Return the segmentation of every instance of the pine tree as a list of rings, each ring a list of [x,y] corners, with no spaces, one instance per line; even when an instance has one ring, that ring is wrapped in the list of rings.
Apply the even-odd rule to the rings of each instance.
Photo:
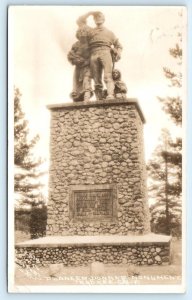
[[[15,88],[14,95],[14,162],[15,166],[14,183],[14,187],[15,193],[18,199],[15,206],[24,207],[30,207],[33,202],[38,202],[41,189],[43,185],[40,180],[41,176],[46,172],[40,172],[40,168],[42,163],[42,159],[35,159],[32,152],[39,139],[38,134],[31,139],[29,139],[29,131],[28,122],[25,118],[21,105],[21,94],[19,89]]]
[[[176,139],[176,141],[172,141],[170,134],[167,130],[163,130],[160,142],[153,154],[152,158],[149,162],[147,167],[148,171],[149,179],[149,197],[153,200],[154,204],[150,207],[151,213],[151,217],[152,231],[160,233],[171,234],[180,234],[181,230],[181,181],[182,174],[181,169],[181,140]]]
[[[174,143],[169,134],[164,132],[162,136],[162,143],[158,146],[151,160],[148,165],[149,171],[149,175],[151,180],[149,193],[154,200],[154,203],[151,207],[151,211],[152,217],[151,221],[152,229],[155,231],[174,234],[181,235],[181,212],[182,176],[182,141],[181,137],[176,137]],[[167,67],[163,68],[164,75],[168,80],[170,89],[175,92],[175,96],[168,96],[164,98],[158,96],[158,98],[162,105],[163,110],[173,122],[178,129],[182,126],[182,100],[181,96],[182,84],[182,75],[181,70],[183,55],[181,44],[182,44],[182,36],[181,32],[176,32],[178,42],[174,47],[169,49],[169,54],[175,61],[175,66],[174,71]],[[156,200],[154,197],[156,194]],[[180,16],[182,16],[181,12]]]
[[[182,100],[179,94],[175,97],[165,97],[167,98],[158,97],[159,100],[162,104],[162,109],[168,114],[171,119],[176,125],[181,126],[182,122]],[[168,85],[171,87],[182,88],[182,73],[179,71],[173,71],[166,67],[163,68],[163,69],[165,77],[169,80],[170,84]],[[179,44],[176,44],[174,48],[170,48],[169,51],[170,55],[175,59],[176,59],[176,67],[181,66],[182,62],[182,50]]]

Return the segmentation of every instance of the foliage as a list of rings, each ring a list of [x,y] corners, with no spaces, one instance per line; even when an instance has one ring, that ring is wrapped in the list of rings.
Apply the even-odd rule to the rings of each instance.
[[[28,234],[30,233],[32,239],[40,237],[45,236],[46,232],[47,214],[47,207],[44,202],[45,202],[44,199],[43,201],[39,201],[38,205],[34,203],[33,204],[30,209],[26,209],[22,208],[18,209],[15,210],[15,230],[16,232],[20,232]]]
[[[30,206],[33,201],[38,201],[39,196],[41,192],[42,185],[40,178],[46,172],[41,172],[40,168],[42,164],[42,159],[35,159],[32,152],[37,143],[39,139],[38,134],[31,139],[29,139],[29,131],[28,122],[25,118],[21,105],[21,94],[19,89],[15,88],[14,99],[14,162],[15,166],[14,183],[14,188],[15,192],[19,199],[16,204],[18,206]]]
[[[182,188],[181,184],[182,180],[182,168],[181,164],[182,160],[181,151],[182,144],[181,143],[181,139],[172,140],[170,135],[167,130],[163,130],[160,142],[153,154],[152,158],[149,162],[147,167],[149,178],[149,196],[154,202],[150,209],[151,211],[151,219],[152,231],[168,234],[172,233],[176,230],[177,231],[181,231],[181,196]]]
[[[152,231],[181,236],[181,218],[182,214],[181,205],[182,181],[182,139],[179,137],[173,141],[170,135],[167,131],[164,131],[162,135],[160,144],[156,149],[151,160],[148,165],[149,176],[150,178],[149,195],[154,201],[150,209],[151,211],[151,223]],[[174,47],[169,49],[169,54],[176,63],[173,71],[166,67],[163,68],[164,75],[168,80],[170,88],[176,92],[175,96],[159,97],[158,98],[162,105],[163,110],[178,128],[182,125],[182,99],[180,95],[180,91],[182,87],[182,76],[181,69],[183,54],[181,46],[182,40],[182,36],[181,32],[177,32],[178,41]]]
[[[46,235],[47,214],[47,207],[44,203],[43,200],[42,203],[37,205],[34,202],[31,209],[31,211],[30,228],[31,238],[34,239],[40,237],[42,237]]]
[[[31,158],[29,155],[31,148],[33,148],[39,139],[39,137],[37,134],[33,139],[29,140],[28,138],[29,130],[28,126],[28,122],[25,118],[25,114],[23,113],[21,105],[21,101],[20,99],[22,95],[21,94],[18,88],[15,89],[14,102],[14,161],[15,165],[21,166],[27,169],[29,169],[38,165],[38,162],[34,163],[32,163]]]
[[[30,231],[30,219],[31,211],[28,209],[15,209],[15,215],[14,219],[15,223],[15,230],[27,233],[31,232]]]
[[[162,104],[162,108],[169,116],[173,122],[177,125],[181,126],[182,122],[182,100],[180,96],[179,95],[175,97],[165,97],[167,98],[158,97],[159,100]],[[169,80],[170,84],[169,86],[172,87],[181,88],[182,86],[182,73],[179,71],[173,71],[166,67],[163,68],[163,69],[165,77]],[[169,51],[170,54],[175,60],[176,58],[177,66],[181,66],[182,60],[182,50],[179,44],[176,44],[174,48],[170,48]]]
[[[180,97],[178,96],[176,97],[167,97],[166,100],[162,98],[158,97],[158,99],[164,104],[163,109],[165,112],[166,113],[171,116],[171,118],[177,126],[182,124],[182,102]]]

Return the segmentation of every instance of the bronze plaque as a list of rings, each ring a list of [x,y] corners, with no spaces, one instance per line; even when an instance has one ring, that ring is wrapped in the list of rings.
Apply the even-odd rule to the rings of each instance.
[[[76,187],[72,189],[71,202],[71,206],[70,208],[71,212],[71,216],[75,219],[85,219],[94,220],[109,219],[113,219],[116,213],[115,208],[116,203],[116,199],[115,195],[114,188],[107,186],[109,188],[98,186],[91,186],[91,188],[86,186],[80,188]]]
[[[112,206],[112,191],[110,190],[99,190],[97,191],[86,191],[88,192],[82,191],[76,192],[74,193],[75,209],[75,216],[78,217],[89,216],[87,217],[100,216],[112,216],[113,207]]]

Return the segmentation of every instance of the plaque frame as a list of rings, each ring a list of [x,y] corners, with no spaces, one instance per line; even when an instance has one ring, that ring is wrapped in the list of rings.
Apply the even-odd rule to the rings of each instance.
[[[116,185],[112,184],[103,184],[97,185],[99,184],[96,184],[92,185],[72,185],[68,188],[70,188],[69,193],[69,214],[70,220],[74,222],[85,221],[90,223],[91,222],[116,222],[117,220],[117,211],[118,213],[117,204],[117,189]],[[87,192],[96,191],[94,192],[101,191],[107,191],[105,190],[110,190],[112,197],[112,214],[109,216],[102,215],[89,217],[87,216],[76,216],[75,211],[75,193],[80,192]]]

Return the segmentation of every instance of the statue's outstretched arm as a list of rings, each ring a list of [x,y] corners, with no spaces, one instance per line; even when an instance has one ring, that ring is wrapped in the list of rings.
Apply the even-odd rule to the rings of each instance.
[[[94,15],[94,12],[92,11],[90,12],[89,12],[84,15],[79,17],[76,22],[79,27],[83,26],[87,24],[87,18],[92,15]]]

